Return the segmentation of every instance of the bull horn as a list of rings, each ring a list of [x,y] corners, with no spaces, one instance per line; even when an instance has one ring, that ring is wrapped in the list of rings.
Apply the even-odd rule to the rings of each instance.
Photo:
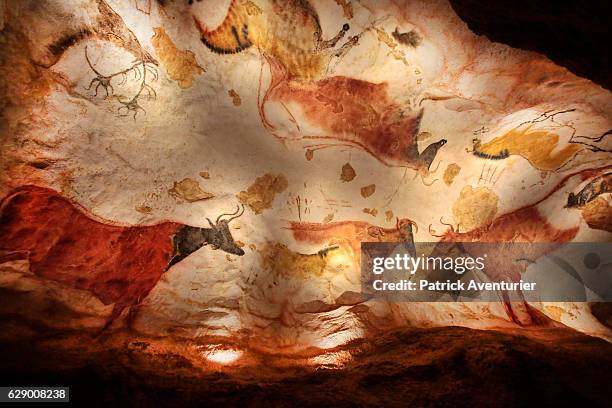
[[[225,213],[218,216],[215,222],[215,224],[217,224],[223,216],[231,216],[229,217],[236,215],[240,211],[240,207],[238,206],[237,205],[237,210],[233,213]],[[229,223],[229,220],[228,221]]]
[[[238,215],[238,212],[234,214],[237,214],[227,220],[228,223],[232,221],[234,219],[238,218],[243,215],[245,211],[245,207],[244,204],[241,204],[241,212],[240,210],[240,206],[239,209],[240,213]]]
[[[396,227],[398,230],[403,226],[407,224],[410,224],[415,227],[415,233],[418,233],[419,229],[418,224],[414,221],[408,218],[400,220],[399,218],[396,218]]]

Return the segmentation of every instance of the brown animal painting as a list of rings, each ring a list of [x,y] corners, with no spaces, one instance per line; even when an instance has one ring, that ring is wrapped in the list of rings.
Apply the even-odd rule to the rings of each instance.
[[[344,24],[336,36],[329,40],[323,40],[321,26],[315,8],[306,0],[276,0],[262,3],[262,8],[254,12],[243,3],[233,0],[224,20],[217,28],[208,29],[195,8],[193,17],[204,45],[214,53],[223,54],[237,53],[252,48],[257,48],[269,64],[272,80],[260,100],[260,116],[263,125],[270,133],[281,140],[313,141],[309,148],[315,149],[340,146],[360,149],[370,154],[385,165],[407,167],[427,172],[438,151],[446,142],[443,138],[419,151],[416,140],[423,111],[414,111],[391,99],[387,83],[374,83],[342,76],[327,76],[331,59],[343,57],[351,48],[358,44],[360,34],[353,36],[338,49],[333,49],[350,28],[348,24]],[[318,131],[307,131],[309,125]]]
[[[125,308],[137,305],[147,296],[168,268],[205,245],[239,256],[245,253],[234,241],[229,230],[229,221],[239,216],[238,212],[230,214],[233,218],[223,219],[221,214],[213,224],[209,219],[210,228],[195,227],[169,221],[147,226],[121,226],[94,217],[85,209],[50,189],[34,186],[24,186],[15,190],[3,199],[0,206],[0,262],[23,259],[29,260],[30,272],[43,278],[52,280],[71,287],[89,291],[107,305],[114,304],[114,308],[107,325],[117,318]]]
[[[418,228],[412,220],[406,218],[402,219],[397,218],[395,228],[385,228],[362,221],[344,221],[325,223],[292,222],[289,228],[292,232],[293,236],[296,241],[312,244],[319,246],[339,246],[348,250],[352,256],[354,261],[355,267],[359,269],[361,262],[361,242],[404,242],[409,244],[413,244],[413,227]]]
[[[451,226],[447,232],[443,234],[433,253],[438,256],[442,256],[458,242],[461,252],[467,253],[474,257],[485,256],[484,249],[477,245],[470,245],[470,243],[502,243],[513,242],[540,243],[537,245],[516,247],[515,259],[535,260],[553,250],[563,243],[571,241],[579,231],[579,225],[570,228],[560,229],[552,225],[538,210],[535,206],[528,206],[496,218],[489,224],[468,232],[457,232]],[[508,264],[507,259],[508,250],[502,246],[491,246],[486,248],[488,259],[484,273],[493,281],[504,281],[519,282],[528,265],[525,261]],[[541,321],[542,317],[530,306],[525,301],[519,302],[511,301],[508,293],[504,291],[500,295],[509,318],[514,322],[520,325],[526,325]],[[522,299],[522,294],[518,294]]]

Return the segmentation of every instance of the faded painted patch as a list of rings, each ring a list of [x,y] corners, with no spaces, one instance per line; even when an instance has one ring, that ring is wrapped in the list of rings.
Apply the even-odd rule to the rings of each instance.
[[[378,215],[378,210],[374,208],[370,209],[371,208],[365,208],[364,207],[363,212],[372,216],[375,217]]]
[[[335,1],[338,5],[342,7],[343,11],[343,15],[348,19],[352,19],[353,17],[353,8],[351,3],[350,0],[335,0]]]
[[[393,56],[393,58],[402,62],[406,65],[409,65],[409,63],[405,56],[405,54],[400,51],[396,50],[393,50],[389,52],[389,55]],[[419,78],[417,81],[418,84],[420,84],[421,79]]]
[[[313,159],[314,155],[314,151],[311,149],[307,149],[305,153],[305,157],[307,161],[311,161]]]
[[[237,196],[240,202],[248,206],[257,214],[261,214],[263,210],[271,208],[276,194],[280,193],[286,190],[288,186],[288,182],[285,176],[281,174],[269,174],[269,173],[257,178],[253,184],[245,191],[241,191]]]
[[[582,210],[582,216],[590,228],[612,232],[612,207],[606,199],[600,197],[585,205]]]
[[[232,98],[232,102],[234,106],[240,106],[241,104],[241,99],[239,95],[234,89],[230,89],[228,92],[228,95]]]
[[[356,173],[354,169],[350,164],[351,163],[345,163],[342,168],[340,178],[343,182],[348,182],[352,181],[356,176]]]
[[[153,213],[153,209],[149,206],[145,205],[139,205],[141,206],[136,206],[135,209],[137,211],[144,214],[151,214]]]
[[[412,47],[416,47],[420,45],[422,41],[421,36],[414,30],[409,31],[404,33],[399,32],[397,27],[392,34],[395,39],[400,43]]]
[[[263,270],[278,276],[295,277],[306,279],[312,276],[318,276],[322,275],[327,264],[325,257],[318,254],[303,254],[289,250],[285,245],[278,243],[268,244],[260,250],[261,264]]]
[[[561,319],[565,313],[564,309],[560,307],[551,305],[545,305],[544,308],[546,314],[556,321],[561,321]]]
[[[388,47],[393,49],[393,48],[397,47],[397,45],[390,35],[388,34],[382,29],[375,27],[374,28],[374,29],[377,35],[378,41],[382,42],[388,46]]]
[[[173,188],[169,189],[168,193],[174,197],[184,200],[188,202],[194,202],[207,199],[213,198],[214,194],[202,190],[198,182],[194,180],[189,178],[185,178],[179,182],[175,182]]]
[[[449,186],[453,183],[454,179],[459,173],[461,169],[461,167],[454,163],[450,163],[447,167],[444,173],[443,178],[444,181],[447,186]]]
[[[181,88],[187,88],[191,87],[195,77],[203,73],[204,69],[197,63],[194,53],[188,50],[184,51],[177,48],[162,27],[153,27],[154,35],[151,40],[161,63],[172,80],[176,81]]]
[[[332,213],[330,213],[326,215],[323,221],[323,223],[327,223],[331,222],[334,218],[334,214]]]
[[[257,4],[252,1],[249,0],[243,1],[248,15],[252,16],[256,16],[262,13],[263,11]]]
[[[498,206],[498,196],[492,191],[485,187],[480,187],[474,188],[468,185],[463,188],[458,198],[455,202],[452,209],[455,222],[464,230],[469,231],[490,223],[493,219],[497,212]]]
[[[360,191],[362,197],[365,198],[369,197],[375,193],[376,189],[376,185],[375,184],[371,184],[361,188]]]
[[[426,131],[418,133],[417,137],[417,141],[420,142],[425,141],[431,138],[432,136],[433,135],[429,132]]]

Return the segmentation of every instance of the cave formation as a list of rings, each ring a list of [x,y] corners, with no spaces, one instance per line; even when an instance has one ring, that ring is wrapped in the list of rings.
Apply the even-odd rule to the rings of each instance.
[[[363,295],[361,271],[363,242],[611,243],[612,233],[611,181],[612,112],[605,14],[595,3],[577,8],[544,1],[525,2],[314,0],[0,0],[0,144],[0,305],[2,362],[0,385],[71,385],[71,399],[94,405],[190,406],[247,405],[465,406],[609,405],[607,385],[612,377],[612,315],[609,302],[531,301],[504,298],[490,302],[397,302]]]

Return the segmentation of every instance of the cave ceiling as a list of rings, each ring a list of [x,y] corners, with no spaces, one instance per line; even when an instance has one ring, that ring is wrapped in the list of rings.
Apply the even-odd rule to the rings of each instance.
[[[561,324],[590,335],[611,339],[610,328],[583,303],[517,305],[466,303],[388,303],[360,297],[360,242],[403,240],[403,227],[411,224],[415,241],[609,241],[612,224],[610,197],[612,98],[605,79],[580,77],[588,72],[558,65],[546,56],[493,41],[472,31],[447,1],[314,1],[235,0],[221,1],[17,0],[2,2],[0,88],[2,96],[0,193],[3,197],[0,230],[2,311],[13,319],[4,336],[26,338],[39,330],[79,331],[128,330],[140,336],[235,344],[237,348],[289,353],[312,349],[328,349],[396,327],[461,326],[483,328]]]

